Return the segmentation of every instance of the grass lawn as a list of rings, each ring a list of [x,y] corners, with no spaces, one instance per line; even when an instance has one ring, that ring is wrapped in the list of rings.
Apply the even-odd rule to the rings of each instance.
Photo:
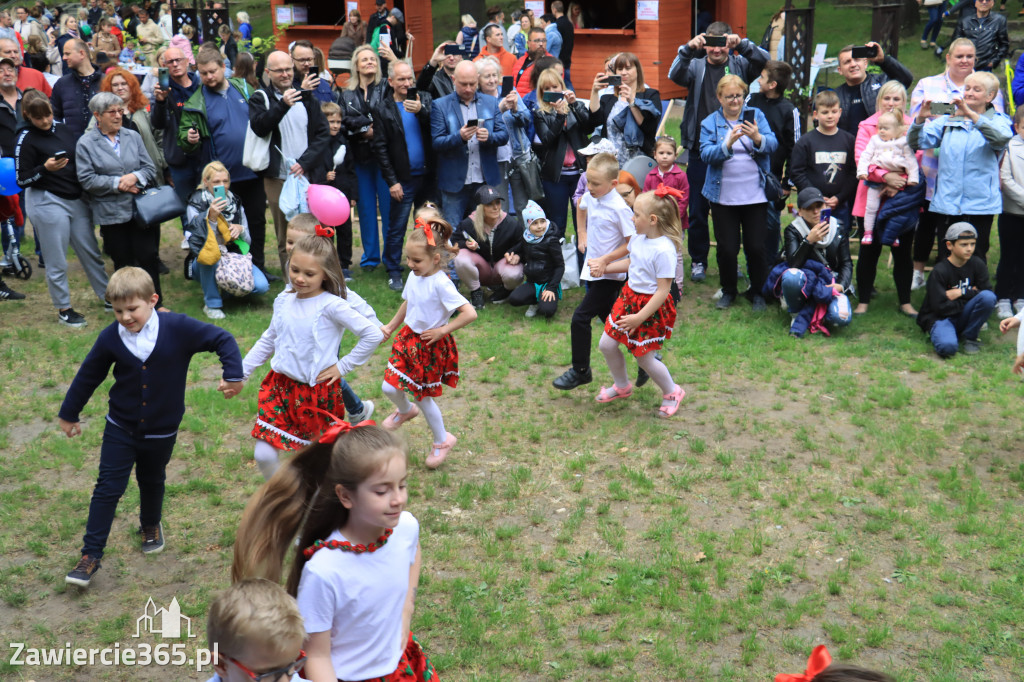
[[[714,259],[707,283],[685,286],[677,327],[664,358],[688,396],[674,420],[657,420],[658,390],[649,384],[628,400],[598,406],[592,396],[611,379],[594,342],[595,384],[564,394],[549,384],[569,363],[569,319],[582,291],[569,290],[554,321],[524,319],[521,309],[488,305],[478,321],[458,333],[463,383],[438,401],[459,444],[441,471],[427,471],[422,462],[431,439],[422,419],[403,428],[413,454],[409,508],[422,523],[423,575],[413,626],[443,680],[770,680],[777,673],[802,671],[812,646],[826,643],[835,659],[885,670],[902,682],[1000,682],[1020,679],[1024,614],[1024,468],[1020,411],[1024,383],[1009,374],[1015,339],[988,330],[980,355],[939,360],[913,322],[897,314],[895,292],[883,260],[871,312],[829,338],[792,339],[785,334],[789,317],[776,307],[756,316],[743,301],[723,314],[710,299],[718,285]],[[132,482],[118,510],[102,568],[87,591],[66,588],[63,578],[77,558],[98,460],[109,378],[84,412],[84,435],[68,441],[56,426],[56,413],[74,373],[103,326],[109,323],[76,262],[71,271],[73,305],[90,320],[85,330],[61,328],[49,303],[43,272],[8,284],[30,296],[25,302],[0,302],[0,615],[4,637],[31,647],[137,647],[160,638],[132,638],[148,597],[162,607],[176,597],[196,634],[187,651],[205,646],[205,613],[214,594],[227,586],[235,529],[243,507],[262,479],[252,460],[251,431],[261,370],[237,399],[225,402],[215,389],[219,370],[214,356],[199,356],[190,370],[186,415],[170,467],[164,520],[168,549],[144,558],[135,534],[139,493]],[[10,664],[11,649],[0,661],[0,680],[205,680],[212,674],[183,668],[25,667]],[[199,285],[182,280],[178,230],[166,225],[161,254],[172,270],[162,286],[172,309],[202,318]],[[247,351],[271,320],[272,297],[229,305],[224,325]],[[379,418],[390,410],[379,389],[389,349],[383,348],[348,378],[362,397],[377,401]],[[386,321],[400,302],[381,273],[358,273],[354,286]],[[836,24],[866,26],[863,10]]]

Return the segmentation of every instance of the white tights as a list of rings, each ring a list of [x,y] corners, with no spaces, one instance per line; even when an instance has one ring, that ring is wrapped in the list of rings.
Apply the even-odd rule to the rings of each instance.
[[[415,403],[425,418],[432,433],[435,443],[444,443],[447,436],[442,414],[435,401],[430,397],[425,397]],[[412,404],[401,389],[397,388],[386,382],[382,382],[382,389],[385,394],[395,405],[401,414],[405,414],[412,408]]]
[[[281,451],[276,448],[268,442],[257,439],[254,448],[254,457],[257,465],[266,480],[270,479],[279,467],[279,456]]]
[[[599,342],[599,349],[604,356],[613,379],[614,385],[618,388],[626,388],[629,384],[626,366],[625,357],[621,349],[622,344],[604,332]],[[655,352],[649,352],[637,358],[637,363],[651,378],[659,386],[664,396],[675,390],[676,385],[666,365],[655,357]]]

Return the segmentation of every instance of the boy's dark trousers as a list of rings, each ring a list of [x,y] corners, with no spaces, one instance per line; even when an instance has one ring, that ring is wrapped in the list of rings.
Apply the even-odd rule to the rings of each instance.
[[[102,556],[111,528],[118,502],[125,492],[134,466],[140,493],[140,526],[153,526],[160,523],[165,489],[166,468],[176,441],[176,435],[163,438],[147,438],[135,437],[108,421],[105,426],[100,456],[99,474],[90,505],[82,554],[97,558]]]
[[[598,317],[603,324],[610,313],[624,282],[616,280],[600,279],[587,282],[587,291],[582,301],[574,311],[571,322],[571,335],[572,367],[581,373],[590,369],[590,360],[592,335],[591,324],[593,318]]]

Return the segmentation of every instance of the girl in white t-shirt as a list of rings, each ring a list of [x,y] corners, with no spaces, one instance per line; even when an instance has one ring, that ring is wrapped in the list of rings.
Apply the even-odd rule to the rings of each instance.
[[[385,429],[393,430],[423,412],[433,435],[433,444],[425,460],[427,467],[436,468],[443,462],[456,442],[456,437],[446,431],[441,411],[432,398],[442,395],[442,384],[455,388],[459,380],[458,351],[452,332],[474,321],[477,315],[471,304],[458,291],[444,270],[450,253],[447,245],[452,233],[451,225],[432,213],[425,213],[414,222],[415,228],[406,243],[406,263],[411,271],[402,294],[404,300],[393,319],[382,328],[386,339],[405,322],[395,339],[382,386],[385,394],[398,408],[381,423]],[[416,403],[411,403],[402,391],[409,391]],[[456,310],[460,314],[452,320],[452,315]]]
[[[307,632],[304,678],[317,682],[344,680],[436,680],[435,671],[410,631],[421,564],[418,521],[405,508],[408,499],[407,480],[408,455],[400,438],[375,425],[354,426],[334,420],[316,442],[294,455],[249,501],[239,526],[232,569],[233,582],[259,576],[278,584],[283,563],[298,536],[299,551],[295,552],[286,587],[297,601]]]
[[[595,400],[604,403],[631,396],[633,388],[627,377],[625,359],[619,345],[624,344],[637,359],[638,364],[662,390],[663,398],[657,416],[669,417],[675,414],[686,392],[673,381],[668,369],[653,351],[660,349],[671,336],[676,318],[676,307],[669,293],[676,270],[677,254],[681,248],[681,226],[677,198],[683,193],[662,184],[657,189],[640,195],[634,203],[634,224],[637,235],[628,243],[629,257],[609,264],[605,272],[628,272],[628,280],[609,314],[599,346],[609,367],[614,383],[609,387],[602,387]]]
[[[263,475],[269,479],[277,469],[280,452],[300,449],[319,437],[334,420],[341,421],[345,414],[340,379],[357,366],[365,363],[384,338],[381,330],[348,303],[343,273],[332,240],[333,228],[316,225],[316,234],[301,238],[291,252],[288,271],[289,287],[276,298],[270,325],[243,360],[244,377],[248,377],[269,358],[272,367],[260,387],[257,419],[252,434],[256,441],[254,456]],[[360,337],[356,346],[342,358],[338,356],[341,339],[346,328]]]

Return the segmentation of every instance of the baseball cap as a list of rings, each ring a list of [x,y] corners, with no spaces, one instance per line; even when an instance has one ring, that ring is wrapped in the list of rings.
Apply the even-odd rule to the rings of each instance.
[[[824,197],[820,190],[814,187],[806,187],[798,193],[797,203],[799,208],[806,209],[815,203],[824,203]]]
[[[527,227],[528,226],[537,220],[546,219],[546,216],[542,208],[535,201],[529,200],[522,212],[522,217]]]
[[[976,239],[978,236],[977,230],[970,223],[964,222],[958,222],[950,225],[945,234],[945,240],[953,242],[961,238],[972,238]]]
[[[17,65],[11,58],[5,57],[1,59],[0,60],[0,64],[7,64],[17,69]]]
[[[479,189],[477,193],[477,204],[489,204],[495,201],[498,201],[502,199],[501,195],[493,188],[488,186],[484,186]]]
[[[382,6],[386,4],[386,0],[376,0],[376,6]]]

